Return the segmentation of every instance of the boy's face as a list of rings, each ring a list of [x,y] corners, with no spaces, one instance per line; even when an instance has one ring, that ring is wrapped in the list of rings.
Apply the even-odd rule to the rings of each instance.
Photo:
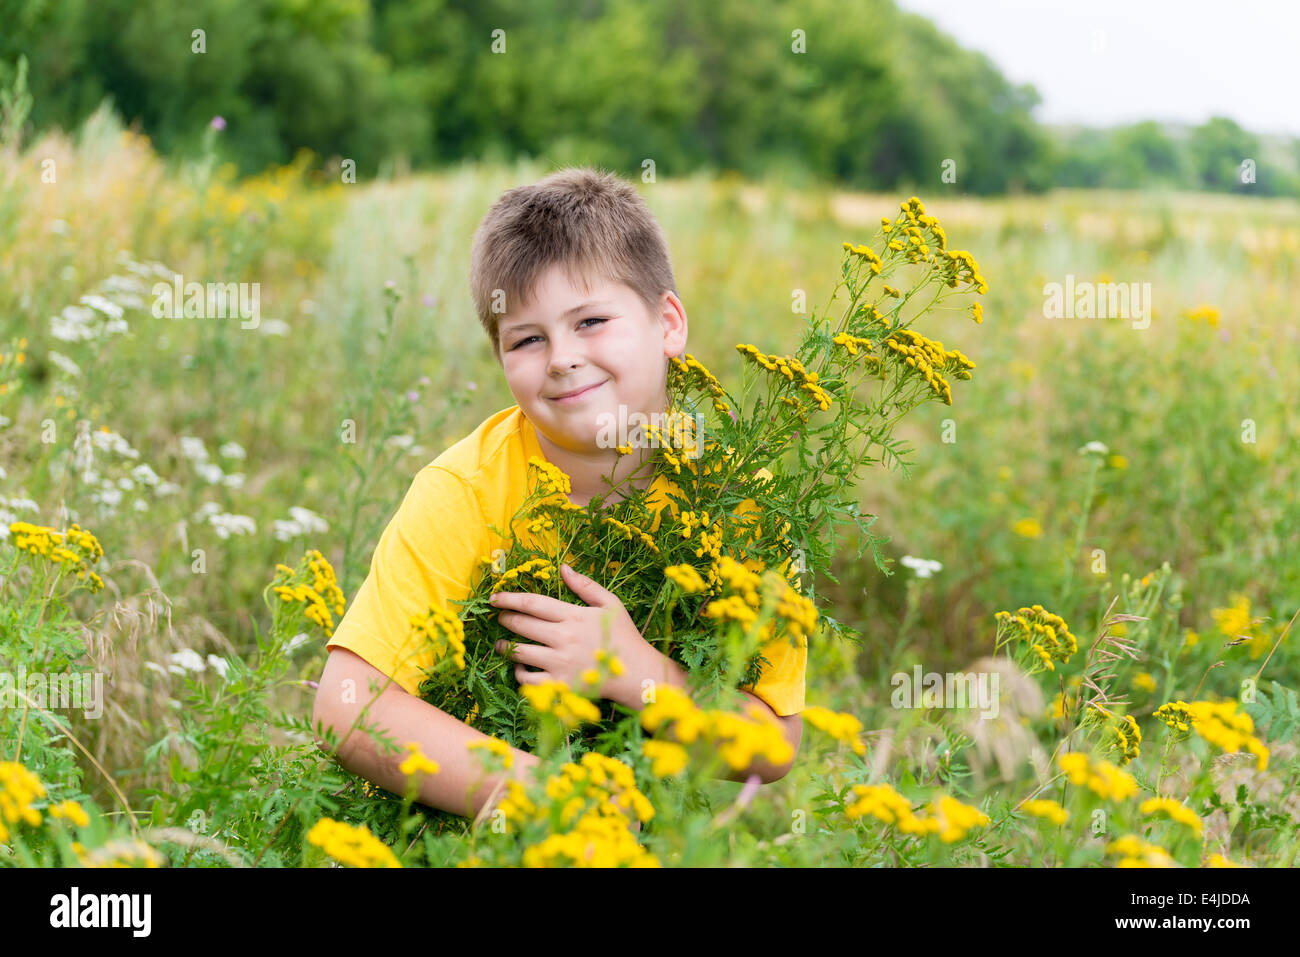
[[[687,319],[679,299],[670,291],[660,298],[661,312],[651,313],[630,286],[596,277],[590,290],[572,285],[558,263],[541,276],[529,307],[511,310],[499,321],[500,358],[511,395],[536,429],[555,445],[574,453],[589,453],[603,446],[597,441],[603,425],[607,436],[612,422],[617,436],[619,420],[629,414],[666,411],[666,359],[683,354],[687,340]],[[582,389],[583,394],[566,397]]]

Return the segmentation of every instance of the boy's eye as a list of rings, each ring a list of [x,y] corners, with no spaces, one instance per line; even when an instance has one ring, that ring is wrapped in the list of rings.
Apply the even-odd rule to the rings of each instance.
[[[541,338],[538,336],[529,336],[517,342],[506,351],[513,351],[518,348],[525,345],[534,339]],[[603,323],[609,320],[605,317],[589,317],[578,324],[581,328],[585,323],[590,322]]]

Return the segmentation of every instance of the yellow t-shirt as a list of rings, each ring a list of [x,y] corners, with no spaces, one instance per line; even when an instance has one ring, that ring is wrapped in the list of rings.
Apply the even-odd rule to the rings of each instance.
[[[411,637],[410,616],[426,614],[432,605],[458,615],[460,607],[449,603],[467,599],[483,558],[508,545],[489,525],[510,533],[509,523],[528,494],[528,459],[533,456],[546,460],[532,424],[516,404],[492,415],[465,438],[451,446],[418,473],[375,547],[368,574],[326,647],[343,647],[355,653],[414,695],[426,669],[432,662],[432,651]],[[796,646],[782,635],[762,649],[770,664],[750,690],[781,716],[801,712],[805,705],[806,638]],[[674,515],[678,507],[664,493],[677,490],[672,482],[658,475],[650,486],[648,502],[658,515],[666,503]],[[752,499],[742,502],[737,514],[756,509]]]

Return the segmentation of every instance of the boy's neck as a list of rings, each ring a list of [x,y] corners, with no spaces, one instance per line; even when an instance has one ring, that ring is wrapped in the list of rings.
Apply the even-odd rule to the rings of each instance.
[[[534,426],[534,431],[545,458],[569,476],[572,489],[568,497],[575,504],[585,506],[595,495],[607,495],[607,502],[615,502],[625,497],[618,491],[611,491],[611,484],[628,491],[629,484],[643,491],[651,484],[653,477],[650,463],[652,448],[634,448],[631,454],[623,455],[615,449],[595,449],[588,453],[575,452],[556,446]]]

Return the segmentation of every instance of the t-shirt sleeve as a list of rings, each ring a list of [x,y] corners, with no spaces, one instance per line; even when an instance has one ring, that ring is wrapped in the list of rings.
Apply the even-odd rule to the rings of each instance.
[[[777,715],[784,716],[802,712],[805,707],[805,677],[807,653],[807,638],[801,636],[796,644],[792,644],[789,635],[780,635],[762,647],[762,654],[769,663],[764,665],[759,680],[752,686],[744,686],[769,705]]]
[[[430,607],[442,607],[457,617],[461,607],[449,603],[467,598],[475,571],[487,550],[487,530],[479,501],[472,486],[462,477],[440,466],[430,465],[418,472],[398,509],[383,532],[372,555],[369,572],[326,647],[347,648],[390,677],[408,693],[416,694],[425,671],[433,662],[433,652],[426,642],[412,638],[411,616],[428,614]]]

